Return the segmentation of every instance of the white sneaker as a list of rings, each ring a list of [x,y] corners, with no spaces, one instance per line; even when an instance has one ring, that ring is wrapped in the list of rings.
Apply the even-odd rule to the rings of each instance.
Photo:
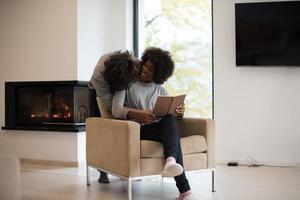
[[[176,163],[168,162],[165,165],[164,169],[161,173],[162,176],[165,177],[174,177],[179,175],[183,173],[183,168],[180,164]]]

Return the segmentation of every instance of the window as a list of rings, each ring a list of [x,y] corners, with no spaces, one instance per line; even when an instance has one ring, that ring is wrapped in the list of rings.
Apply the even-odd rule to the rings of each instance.
[[[212,118],[213,96],[213,86],[212,50],[212,0],[134,0],[135,16],[135,36],[134,40],[135,54],[140,57],[144,49],[150,46],[158,47],[170,51],[175,62],[175,70],[174,74],[167,82],[165,86],[171,95],[186,93],[186,116]]]

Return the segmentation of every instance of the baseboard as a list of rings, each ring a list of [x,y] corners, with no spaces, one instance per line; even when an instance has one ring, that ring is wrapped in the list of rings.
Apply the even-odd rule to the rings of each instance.
[[[279,161],[265,160],[261,160],[255,159],[260,162],[259,163],[269,166],[283,166],[281,167],[288,166],[295,166],[299,165],[300,161]],[[231,158],[228,158],[224,159],[217,159],[216,162],[217,165],[227,165],[228,162],[237,162],[241,165],[247,165],[249,164],[247,160],[248,159],[239,159]]]
[[[78,162],[68,161],[61,161],[47,160],[31,159],[20,158],[21,165],[22,164],[26,164],[41,165],[54,166],[71,167],[78,167],[79,165],[79,163]]]

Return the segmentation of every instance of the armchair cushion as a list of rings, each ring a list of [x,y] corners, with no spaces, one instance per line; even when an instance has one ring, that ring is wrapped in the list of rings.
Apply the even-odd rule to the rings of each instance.
[[[204,136],[200,135],[190,135],[192,136],[184,137],[183,137],[180,139],[182,151],[182,155],[184,155],[198,153],[206,152],[207,150],[207,146],[206,141]]]
[[[183,156],[184,155],[197,153],[201,153],[207,151],[207,145],[204,136],[200,135],[191,135],[193,136],[183,137],[180,139],[182,151]],[[142,140],[141,143],[141,157],[144,158],[163,158],[164,156],[162,143],[153,141],[146,140]]]

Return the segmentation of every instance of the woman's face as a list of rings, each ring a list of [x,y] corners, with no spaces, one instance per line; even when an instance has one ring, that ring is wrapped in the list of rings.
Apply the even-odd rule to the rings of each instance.
[[[133,62],[132,67],[132,71],[131,72],[134,77],[138,78],[140,70],[140,62]]]
[[[142,66],[140,74],[140,80],[141,82],[145,82],[150,83],[148,82],[153,82],[153,77],[155,68],[153,64],[149,60]]]

